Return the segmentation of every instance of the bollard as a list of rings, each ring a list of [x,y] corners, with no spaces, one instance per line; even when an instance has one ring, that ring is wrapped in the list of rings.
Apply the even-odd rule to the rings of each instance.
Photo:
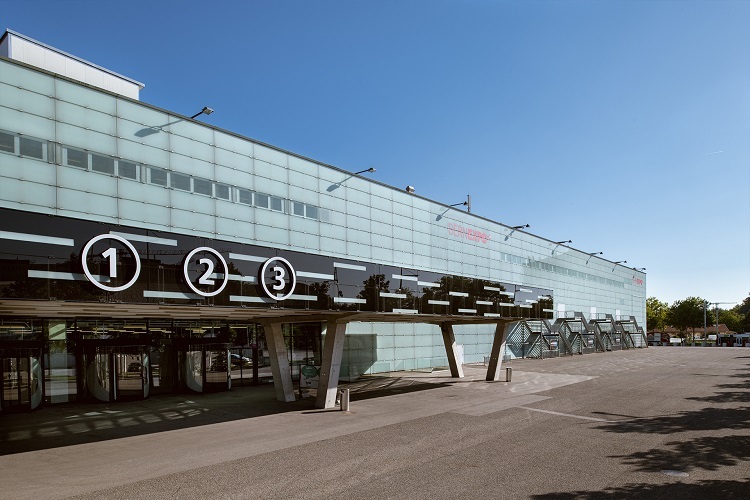
[[[511,382],[512,372],[512,368],[510,367],[506,367],[506,382]]]
[[[349,396],[350,392],[349,389],[342,389],[339,391],[340,399],[340,410],[343,411],[349,411]]]

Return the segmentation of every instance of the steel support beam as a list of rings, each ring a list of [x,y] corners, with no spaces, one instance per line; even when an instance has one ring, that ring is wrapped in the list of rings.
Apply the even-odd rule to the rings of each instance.
[[[502,362],[502,358],[505,348],[507,338],[509,334],[518,322],[507,322],[503,323],[497,323],[492,347],[486,379],[488,381],[499,381]]]
[[[462,365],[458,361],[457,350],[457,346],[453,329],[453,325],[450,323],[441,323],[440,326],[446,350],[449,365],[452,377],[457,378],[463,378],[464,376]]]
[[[266,343],[269,353],[273,379],[276,395],[278,401],[287,402],[296,401],[291,371],[288,359],[287,351],[284,339],[281,322],[269,322],[263,324],[265,335]]]
[[[324,346],[315,406],[322,409],[333,408],[335,404],[337,392],[347,324],[346,322],[338,323],[334,321],[327,321],[326,328]]]

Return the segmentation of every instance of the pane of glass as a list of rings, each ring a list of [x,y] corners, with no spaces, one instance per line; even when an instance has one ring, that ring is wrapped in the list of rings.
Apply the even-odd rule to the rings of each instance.
[[[67,159],[66,164],[70,166],[86,169],[88,168],[88,154],[85,152],[67,148]]]
[[[193,192],[201,194],[211,196],[212,194],[212,182],[202,179],[194,178],[193,181]]]
[[[170,177],[170,186],[173,188],[188,191],[190,190],[190,177],[185,175],[180,174],[172,173]]]
[[[118,175],[127,178],[138,180],[138,169],[136,164],[124,161],[118,161]]]
[[[230,191],[228,186],[221,184],[215,184],[215,196],[222,199],[229,200],[230,198],[230,194],[229,196]]]
[[[15,152],[14,139],[14,135],[3,132],[0,132],[0,151],[3,151],[13,153]]]
[[[270,200],[271,205],[270,209],[277,211],[283,211],[283,201],[281,198],[275,197],[271,197]]]
[[[255,206],[263,208],[268,208],[269,198],[269,196],[264,194],[256,193],[255,194]]]
[[[24,137],[20,137],[20,155],[32,157],[40,159],[44,159],[44,142]]]
[[[240,189],[239,191],[238,189],[239,195],[239,202],[245,204],[252,205],[252,192],[245,190]]]
[[[92,170],[95,171],[105,173],[112,175],[114,174],[114,159],[94,154],[92,154]]]
[[[318,208],[314,206],[308,205],[306,207],[306,216],[309,218],[318,220]]]
[[[148,170],[149,174],[149,178],[148,182],[152,184],[163,186],[167,186],[167,172],[163,170],[155,168],[149,168]]]
[[[294,215],[303,216],[304,216],[304,204],[298,203],[296,202],[292,204],[293,208],[293,211]]]

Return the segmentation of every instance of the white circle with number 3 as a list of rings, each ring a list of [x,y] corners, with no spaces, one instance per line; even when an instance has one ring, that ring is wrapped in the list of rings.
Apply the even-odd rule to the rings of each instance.
[[[185,259],[183,265],[183,272],[186,282],[190,287],[194,291],[200,295],[207,297],[211,297],[219,294],[226,286],[228,282],[229,274],[227,263],[218,251],[209,247],[198,247],[190,252]],[[190,279],[188,271],[188,267],[193,256],[199,252],[210,252],[224,268],[223,280],[220,286],[212,292],[205,292],[197,288]],[[215,285],[214,278],[211,277],[214,272],[214,262],[206,258],[200,258],[196,263],[206,265],[206,269],[198,280],[198,285]]]
[[[259,280],[263,289],[268,296],[279,301],[284,300],[290,297],[294,291],[296,284],[296,277],[294,269],[288,260],[281,257],[273,257],[264,262],[259,275]],[[286,287],[287,281],[287,277],[283,267],[278,266],[274,266],[270,269],[275,273],[273,280],[277,283],[271,287],[274,291],[269,290],[268,286],[265,280],[265,275],[270,265],[275,262],[283,263],[289,271],[289,281],[291,285],[288,293],[284,294],[275,293],[276,290],[282,290]]]
[[[111,292],[119,292],[124,290],[133,285],[140,275],[141,267],[140,258],[136,249],[129,241],[122,237],[111,234],[103,234],[95,237],[88,241],[84,247],[81,256],[83,271],[88,280],[100,289]],[[93,245],[104,239],[109,239],[117,241],[126,246],[133,256],[136,264],[136,269],[134,275],[130,281],[123,285],[118,287],[111,287],[106,285],[95,279],[88,268],[88,264],[86,258]],[[116,278],[116,251],[111,247],[101,254],[110,261],[110,269],[109,278]]]

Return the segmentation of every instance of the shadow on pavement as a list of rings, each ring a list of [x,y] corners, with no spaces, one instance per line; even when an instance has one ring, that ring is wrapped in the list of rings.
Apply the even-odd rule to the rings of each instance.
[[[722,467],[735,465],[750,459],[750,436],[732,435],[733,436],[710,437],[701,437],[686,441],[676,441],[664,443],[664,446],[673,448],[669,450],[656,448],[646,451],[633,453],[628,455],[610,457],[622,459],[623,463],[636,466],[635,470],[647,472],[656,472],[673,469],[687,472],[696,469],[712,471],[718,470]]]
[[[600,491],[587,491],[559,492],[532,496],[531,498],[537,500],[568,500],[577,499],[581,500],[608,499],[678,499],[682,500],[693,499],[719,498],[723,499],[730,498],[746,498],[750,487],[750,479],[742,480],[720,480],[698,481],[694,483],[680,482],[657,484],[628,484],[621,487],[610,488]]]
[[[297,411],[314,410],[315,397],[306,397],[287,403],[277,401],[273,384],[235,388],[227,392],[197,394],[157,395],[145,400],[112,404],[98,403],[75,403],[50,406],[31,413],[5,413],[0,416],[0,456],[135,436]],[[445,387],[452,382],[432,378],[430,382],[400,377],[369,377],[350,383],[341,383],[340,387],[350,388],[352,401],[362,400]],[[308,394],[315,396],[314,390]]]

